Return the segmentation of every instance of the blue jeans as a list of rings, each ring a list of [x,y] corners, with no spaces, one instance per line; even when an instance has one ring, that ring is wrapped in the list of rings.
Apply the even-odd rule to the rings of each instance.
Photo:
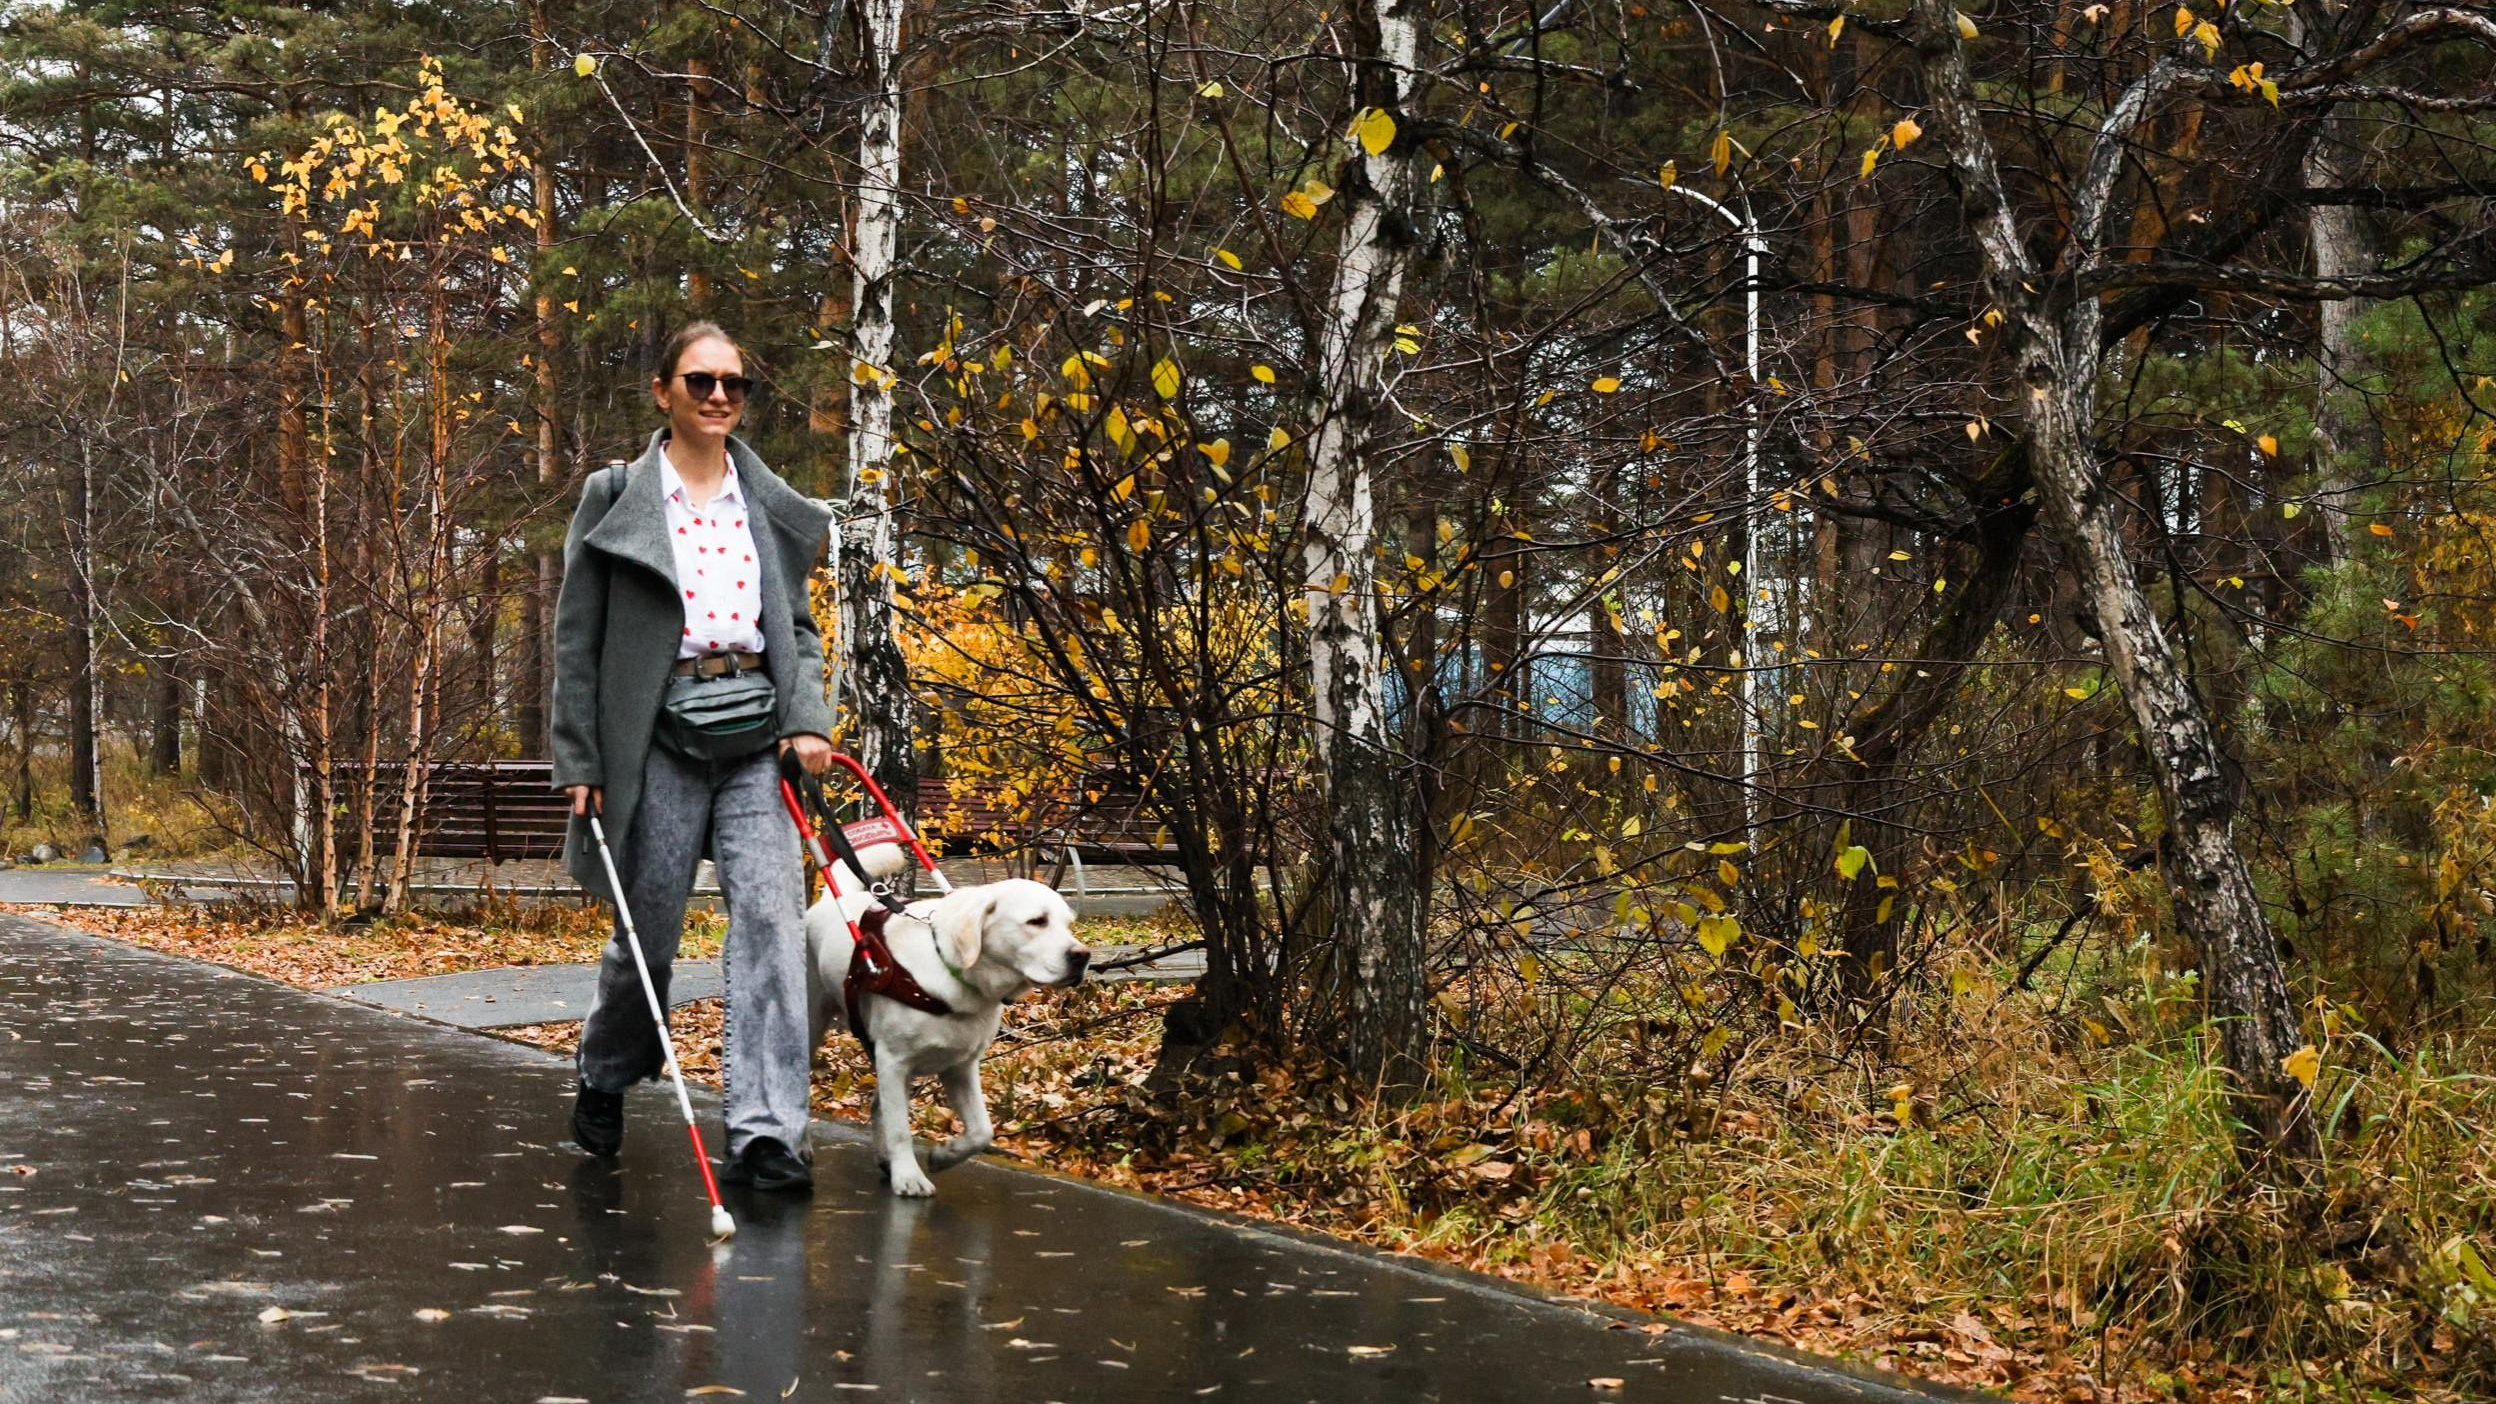
[[[734,1157],[754,1137],[768,1137],[805,1156],[811,1057],[803,928],[804,877],[798,836],[780,797],[775,747],[725,762],[694,760],[653,744],[648,753],[642,794],[630,835],[615,856],[655,989],[664,1005],[697,863],[711,849],[729,917],[723,964],[727,992],[723,1068],[727,1156]],[[614,1092],[663,1074],[662,1053],[619,920],[602,956],[596,990],[579,1045],[580,1079],[595,1090]]]

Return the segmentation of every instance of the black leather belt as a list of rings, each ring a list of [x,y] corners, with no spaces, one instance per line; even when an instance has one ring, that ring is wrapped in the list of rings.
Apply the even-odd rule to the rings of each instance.
[[[680,660],[672,668],[673,675],[715,678],[761,669],[765,660],[760,653],[722,651]]]

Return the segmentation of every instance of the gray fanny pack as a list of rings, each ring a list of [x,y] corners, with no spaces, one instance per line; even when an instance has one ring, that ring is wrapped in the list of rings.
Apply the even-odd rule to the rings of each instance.
[[[697,759],[720,760],[744,757],[769,745],[775,739],[773,721],[777,707],[776,689],[769,675],[759,668],[713,678],[671,676],[667,682],[657,726],[658,740],[680,754]]]

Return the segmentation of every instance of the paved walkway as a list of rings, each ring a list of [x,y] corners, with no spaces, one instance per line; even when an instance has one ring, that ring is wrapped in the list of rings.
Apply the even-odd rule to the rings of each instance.
[[[853,1128],[823,1127],[812,1200],[737,1195],[738,1236],[717,1247],[663,1089],[637,1089],[621,1166],[588,1162],[559,1138],[570,1078],[561,1058],[0,914],[0,1401],[473,1399],[502,1401],[883,1400],[951,1401],[1410,1400],[1908,1401],[1932,1397],[1678,1328],[1660,1333],[1472,1279],[1263,1231],[1210,1215],[986,1161],[947,1174],[932,1202],[887,1197]]]
[[[0,871],[0,902],[76,906],[145,906],[152,900],[139,887],[109,880],[104,869],[55,865],[21,866]]]
[[[595,987],[596,965],[548,965],[501,968],[335,986],[325,993],[465,1028],[492,1030],[585,1019]],[[1139,957],[1137,947],[1105,946],[1096,949],[1095,980],[1191,981],[1204,974],[1204,958],[1200,951],[1179,953],[1136,964],[1120,964]],[[717,959],[684,959],[674,963],[668,998],[671,1007],[723,995],[724,984]]]

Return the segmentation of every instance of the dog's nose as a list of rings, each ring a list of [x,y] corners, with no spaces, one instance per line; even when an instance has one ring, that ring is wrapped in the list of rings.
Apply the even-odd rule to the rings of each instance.
[[[1093,953],[1087,947],[1077,946],[1070,950],[1067,957],[1067,972],[1065,983],[1069,985],[1080,983],[1084,977]]]

